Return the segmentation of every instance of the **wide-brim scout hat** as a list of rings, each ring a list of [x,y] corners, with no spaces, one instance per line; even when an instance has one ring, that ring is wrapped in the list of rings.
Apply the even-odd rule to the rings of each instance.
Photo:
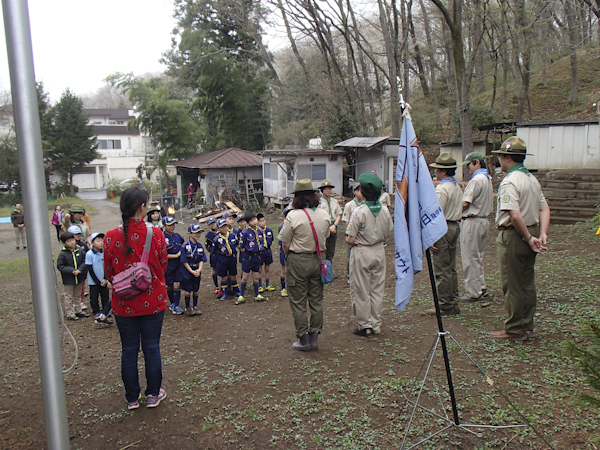
[[[162,219],[162,224],[165,225],[172,225],[176,223],[175,218],[171,216],[167,216]]]
[[[324,179],[318,189],[321,190],[328,187],[333,188],[335,188],[336,187],[332,185],[330,181],[326,179],[325,181]]]
[[[460,166],[475,162],[476,161],[484,161],[485,159],[484,155],[482,153],[478,152],[472,152],[468,154],[467,155],[465,159],[465,160],[457,164],[460,165]]]
[[[382,190],[383,184],[382,180],[378,176],[371,173],[364,173],[359,176],[359,181],[361,188],[368,192],[372,194],[380,194]]]
[[[188,228],[188,233],[200,233],[203,231],[198,223],[192,223]]]
[[[148,214],[155,212],[160,212],[160,208],[161,209],[158,203],[154,202],[150,204],[147,211]]]
[[[491,152],[497,154],[516,155],[533,155],[527,152],[527,146],[525,141],[517,136],[512,136],[503,142],[500,149]]]
[[[69,212],[74,213],[84,213],[84,211],[83,207],[79,204],[74,204],[70,207]]]
[[[451,153],[447,152],[442,152],[436,159],[435,163],[430,164],[429,167],[441,169],[457,168],[458,167],[456,159],[452,155]],[[360,182],[360,177],[359,180]]]
[[[310,192],[314,192],[315,190],[310,179],[300,179],[296,181],[292,194],[305,193]]]

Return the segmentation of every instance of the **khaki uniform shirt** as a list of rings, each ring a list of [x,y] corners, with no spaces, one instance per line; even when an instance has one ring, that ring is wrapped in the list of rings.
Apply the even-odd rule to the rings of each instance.
[[[342,215],[342,210],[337,200],[331,195],[329,199],[329,204],[325,197],[321,195],[319,208],[321,208],[328,213],[330,219],[330,223],[333,224],[337,218],[337,217]]]
[[[460,188],[450,181],[442,183],[440,182],[435,189],[446,220],[447,221],[459,221],[462,217],[462,192]]]
[[[508,211],[515,210],[519,210],[527,227],[531,226],[539,223],[539,212],[547,206],[546,200],[542,192],[540,184],[535,176],[518,171],[513,171],[508,173],[499,186],[497,206],[496,221],[496,226],[512,226]]]
[[[312,253],[316,252],[316,244],[312,229],[308,218],[302,210],[291,210],[284,221],[284,225],[280,233],[279,238],[281,242],[290,244],[289,251],[296,253]],[[317,207],[314,212],[310,207],[305,209],[311,217],[319,242],[320,252],[325,253],[326,240],[330,234],[331,221],[328,213],[322,209]]]
[[[360,245],[369,246],[381,243],[386,240],[388,235],[393,230],[393,222],[387,208],[383,207],[376,218],[366,204],[362,204],[352,213],[350,221],[346,229],[346,234],[356,238],[355,243]]]
[[[384,205],[389,208],[391,207],[391,200],[390,196],[387,192],[383,192],[380,197],[380,199],[379,199],[381,204]]]
[[[344,221],[347,225],[349,221],[351,216],[351,215],[360,205],[361,204],[357,203],[356,198],[345,204],[344,211],[342,215],[342,221]]]
[[[462,199],[463,202],[468,202],[469,206],[462,214],[463,217],[486,217],[492,212],[493,206],[493,190],[491,180],[485,175],[480,173],[472,178],[465,189]]]

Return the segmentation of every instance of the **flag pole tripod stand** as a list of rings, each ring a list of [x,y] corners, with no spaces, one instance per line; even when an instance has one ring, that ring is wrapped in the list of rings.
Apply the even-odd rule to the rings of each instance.
[[[436,287],[430,250],[426,249],[426,255],[432,289],[438,325],[437,335],[428,355],[428,359],[424,363],[417,377],[418,377],[425,367],[425,372],[415,402],[408,401],[414,405],[401,443],[400,450],[404,449],[409,430],[418,408],[446,422],[441,429],[405,449],[408,450],[417,447],[422,443],[451,428],[455,427],[470,433],[481,438],[483,433],[472,430],[477,428],[492,429],[497,429],[529,427],[552,449],[552,447],[544,438],[530,423],[503,426],[472,424],[464,424],[460,422],[447,347],[446,338],[449,337],[486,378],[487,382],[499,392],[522,419],[528,422],[526,419],[502,392],[474,361],[465,350],[452,336],[449,332],[444,330],[438,296]],[[432,365],[436,350],[441,343],[452,410],[452,417],[449,417],[440,397],[440,402],[444,416],[418,404]]]

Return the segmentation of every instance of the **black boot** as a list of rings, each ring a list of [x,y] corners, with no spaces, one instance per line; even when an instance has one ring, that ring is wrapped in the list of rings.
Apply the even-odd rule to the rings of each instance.
[[[309,335],[310,334],[306,333],[297,341],[296,341],[292,344],[292,348],[296,350],[303,351],[309,351],[311,350],[311,346],[309,342]]]
[[[318,348],[318,343],[317,343],[319,332],[320,331],[316,330],[310,333],[309,334],[309,340],[310,346],[312,350],[317,350]]]

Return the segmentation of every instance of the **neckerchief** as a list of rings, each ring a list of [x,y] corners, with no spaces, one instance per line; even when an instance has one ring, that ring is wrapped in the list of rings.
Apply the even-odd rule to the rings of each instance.
[[[486,176],[491,180],[492,178],[490,174],[488,172],[486,168],[482,168],[477,170],[473,173],[473,177],[480,174],[484,174]]]
[[[231,247],[228,241],[229,234],[230,234],[228,230],[226,236],[225,234],[224,236],[222,232],[219,234],[223,237],[224,237],[225,244],[227,248],[228,252],[228,256],[232,256],[233,254]]]
[[[359,203],[356,199],[357,198],[353,198],[353,200],[357,206],[357,207],[361,205],[362,203],[363,202]]]
[[[379,199],[375,201],[365,201],[365,203],[369,208],[376,218],[382,209],[382,206],[379,200]]]
[[[514,171],[519,171],[528,175],[529,177],[530,175],[530,173],[525,167],[522,163],[517,163],[519,164],[516,164],[509,169],[508,168],[507,174],[508,174]]]
[[[335,219],[333,215],[330,203],[330,198],[325,197],[325,201],[326,200],[328,205],[329,211],[332,221],[336,220]]]
[[[306,207],[308,209],[314,210],[312,211],[316,211],[316,208],[318,207],[310,207],[308,203]]]
[[[457,185],[457,183],[454,177],[447,177],[439,181],[439,184],[442,184],[446,182],[452,182],[456,187]]]
[[[261,227],[261,229],[263,233],[263,241],[264,249],[267,249],[268,247],[267,239],[266,234],[266,226],[263,230]],[[257,239],[258,237],[258,232],[257,234]]]

